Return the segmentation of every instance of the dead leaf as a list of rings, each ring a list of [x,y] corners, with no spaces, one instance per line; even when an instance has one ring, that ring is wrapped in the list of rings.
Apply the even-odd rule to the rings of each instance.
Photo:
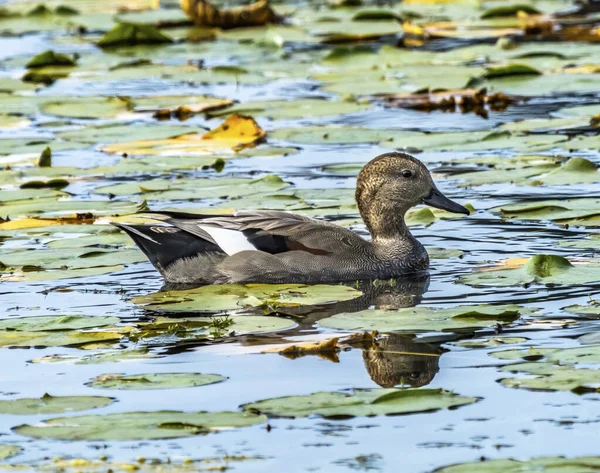
[[[488,95],[486,88],[482,89],[460,89],[432,92],[428,91],[404,94],[378,95],[374,97],[384,101],[386,105],[396,108],[406,108],[426,111],[439,110],[451,112],[459,111],[463,113],[472,112],[483,117],[487,117],[488,110],[499,111],[503,111],[511,104],[524,100],[524,97],[506,95],[500,92]]]
[[[240,7],[228,9],[221,9],[215,6],[206,0],[180,0],[180,4],[183,10],[193,21],[196,25],[204,27],[217,27],[223,29],[228,29],[244,27],[261,26],[271,23],[277,23],[282,20],[270,7],[268,0],[260,0],[252,4]]]
[[[105,146],[101,149],[106,153],[121,154],[126,153],[130,156],[149,155],[173,156],[192,155],[208,155],[215,152],[221,152],[226,150],[239,151],[245,148],[254,147],[265,139],[266,133],[256,122],[253,118],[237,114],[233,114],[217,128],[203,134],[187,134],[172,138],[160,140],[142,140]]]

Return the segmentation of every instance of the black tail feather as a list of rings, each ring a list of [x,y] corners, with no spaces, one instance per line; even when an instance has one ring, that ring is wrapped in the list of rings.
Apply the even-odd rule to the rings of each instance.
[[[132,225],[112,222],[112,224],[125,232],[136,244],[147,257],[154,266],[162,273],[172,264],[178,260],[189,258],[208,252],[215,253],[222,253],[222,251],[217,245],[174,227],[169,227],[149,225]]]

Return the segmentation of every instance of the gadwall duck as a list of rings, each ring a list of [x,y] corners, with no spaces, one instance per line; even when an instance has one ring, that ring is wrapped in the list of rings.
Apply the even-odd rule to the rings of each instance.
[[[370,242],[350,230],[328,222],[282,211],[241,211],[226,215],[200,215],[177,212],[160,212],[151,215],[162,224],[150,225],[132,225],[113,223],[129,235],[169,283],[184,284],[265,283],[317,283],[380,279],[384,279],[422,272],[429,267],[429,259],[426,250],[411,234],[404,221],[404,215],[411,207],[423,203],[455,213],[469,214],[469,210],[444,196],[436,187],[426,166],[409,154],[392,152],[378,156],[366,164],[358,176],[355,194],[359,212],[372,237]]]

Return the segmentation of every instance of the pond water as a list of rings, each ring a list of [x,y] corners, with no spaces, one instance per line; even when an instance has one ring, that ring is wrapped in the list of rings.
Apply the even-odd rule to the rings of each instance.
[[[523,1],[538,13],[499,9],[504,1],[421,1],[341,7],[323,3],[275,4],[274,8],[288,16],[288,25],[208,32],[188,25],[176,2],[132,0],[46,2],[46,10],[32,15],[36,2],[8,2],[0,20],[0,350],[0,470],[47,471],[236,471],[243,472],[442,471],[596,471],[600,462],[597,434],[600,417],[600,322],[599,196],[600,50],[597,12],[579,11],[568,0]],[[369,237],[354,204],[355,175],[368,160],[393,149],[411,151],[428,166],[443,194],[474,209],[469,217],[418,208],[406,215],[412,232],[431,253],[430,276],[322,287],[272,286],[187,289],[169,287],[133,243],[108,222],[148,222],[142,211],[168,209],[216,213],[240,209],[282,209],[331,220]],[[154,25],[163,19],[178,23],[162,30],[173,43],[99,48],[96,44],[112,26],[124,22]],[[503,111],[493,110],[494,94],[503,93],[511,103]],[[475,113],[467,105],[481,88],[487,89]],[[47,50],[54,51],[39,68],[28,61]],[[360,22],[356,15],[366,11],[378,18]],[[337,349],[320,343],[338,337]],[[49,147],[52,165],[39,156]],[[77,10],[65,16],[59,5]]]

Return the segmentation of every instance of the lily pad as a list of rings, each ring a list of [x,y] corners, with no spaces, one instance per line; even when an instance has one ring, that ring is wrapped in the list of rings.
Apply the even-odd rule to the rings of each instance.
[[[139,360],[157,357],[146,348],[137,348],[125,350],[121,349],[117,350],[110,350],[89,354],[82,356],[58,355],[51,355],[38,358],[31,360],[31,363],[57,363],[92,364],[114,363],[125,362],[129,360]]]
[[[593,392],[600,392],[600,370],[596,370],[583,368],[574,368],[571,366],[565,366],[552,363],[522,363],[514,365],[509,365],[502,368],[503,372],[523,373],[530,376],[514,378],[504,378],[500,380],[504,386],[514,388],[522,388],[531,390],[552,391],[572,391],[580,393]]]
[[[470,330],[500,323],[509,323],[517,320],[520,316],[533,314],[537,310],[514,305],[476,305],[472,306],[460,306],[444,309],[438,309],[427,307],[402,308],[397,310],[368,310],[351,313],[340,313],[319,321],[320,326],[337,330],[394,332],[399,331],[437,331]]]
[[[600,263],[593,261],[582,264],[573,264],[565,258],[555,255],[534,255],[522,267],[511,269],[495,269],[491,268],[487,270],[474,272],[459,279],[461,283],[476,286],[511,286],[535,283],[540,284],[582,284],[600,281]]]
[[[361,292],[344,285],[331,286],[327,285],[303,285],[299,284],[281,285],[272,285],[250,284],[248,285],[234,285],[204,286],[196,289],[179,291],[160,292],[134,298],[133,302],[140,305],[149,310],[174,311],[219,311],[249,307],[292,307],[304,305],[314,305],[331,303],[354,299],[361,296]]]
[[[542,473],[560,472],[569,473],[595,473],[600,465],[600,457],[583,457],[567,458],[556,456],[546,456],[523,461],[511,459],[486,459],[485,461],[457,464],[436,469],[433,473],[520,473],[526,471],[536,471]]]
[[[521,350],[512,350],[493,352],[490,355],[496,358],[507,360],[516,360],[520,359],[530,361],[535,358],[537,360],[544,358],[547,362],[573,365],[577,364],[594,365],[600,365],[600,345],[587,346],[570,348],[532,348]]]
[[[46,394],[39,399],[33,398],[25,398],[10,400],[0,400],[0,414],[23,415],[52,414],[81,411],[107,406],[113,402],[113,399],[108,397],[88,396],[53,396]]]
[[[122,339],[125,335],[127,331],[118,331],[116,329],[103,331],[7,331],[0,331],[0,347],[36,347],[81,346],[93,343],[115,343]]]
[[[56,53],[51,50],[49,50],[44,52],[37,55],[27,62],[26,67],[31,69],[32,68],[39,68],[47,66],[75,66],[75,61],[67,55]]]
[[[66,99],[54,102],[50,101],[42,104],[40,108],[43,113],[59,117],[80,118],[85,118],[89,119],[98,118],[112,118],[120,115],[129,113],[131,110],[131,105],[129,100],[116,97],[112,98],[98,97],[83,97],[79,98]]]
[[[126,183],[96,188],[94,192],[98,194],[107,194],[115,196],[122,196],[139,195],[148,200],[184,200],[230,198],[272,192],[288,187],[288,184],[275,175],[269,175],[259,179],[239,178],[201,178],[172,180],[162,179],[156,179],[151,181]]]
[[[600,319],[600,305],[596,303],[584,306],[582,305],[572,305],[561,309],[571,314],[575,314],[580,317],[584,318],[595,319]]]
[[[108,153],[126,154],[131,156],[146,155],[174,156],[181,155],[206,155],[217,152],[226,152],[239,151],[245,148],[253,147],[264,140],[266,133],[251,117],[233,114],[218,127],[203,134],[191,134],[179,136],[175,138],[159,140],[143,140],[104,146],[102,150]]]
[[[157,44],[172,43],[173,41],[170,37],[159,31],[154,25],[148,25],[128,23],[121,23],[116,25],[98,41],[98,47],[105,48],[129,45],[152,44]]]
[[[78,278],[89,277],[121,271],[124,267],[119,264],[114,266],[106,266],[61,270],[44,270],[40,271],[36,270],[20,271],[16,271],[9,275],[0,276],[0,282],[12,282],[35,281],[48,281]]]
[[[296,418],[317,415],[327,418],[343,418],[361,416],[392,415],[427,412],[469,404],[476,402],[478,398],[461,396],[441,389],[373,389],[371,390],[355,390],[350,394],[335,392],[319,392],[304,396],[293,396],[269,399],[247,404],[241,406],[245,411],[265,414],[271,416]]]
[[[23,449],[21,447],[14,445],[10,445],[2,444],[4,445],[0,445],[0,460],[3,460],[14,456],[22,452]]]
[[[167,340],[177,341],[182,340],[197,340],[201,341],[218,339],[229,336],[237,336],[254,333],[276,332],[293,328],[296,324],[291,320],[280,317],[270,316],[252,316],[243,315],[228,317],[190,317],[186,318],[160,317],[150,322],[139,323],[136,332],[129,337],[151,343],[165,344]]]
[[[210,113],[211,116],[227,116],[233,113],[245,114],[255,116],[264,116],[273,119],[289,119],[341,115],[359,112],[372,107],[370,104],[347,101],[337,101],[314,99],[297,99],[292,101],[282,100],[249,102],[233,106],[224,110]]]
[[[600,199],[590,198],[580,198],[578,199],[562,199],[534,201],[505,205],[500,207],[493,208],[492,211],[501,213],[503,217],[524,220],[531,220],[540,221],[547,220],[559,223],[568,223],[576,225],[589,226],[595,226],[600,224]]]
[[[87,316],[78,315],[74,316],[43,316],[7,318],[0,320],[0,330],[12,331],[29,332],[60,331],[95,328],[112,325],[120,321],[119,317],[103,316]]]
[[[95,378],[86,385],[92,387],[106,389],[135,390],[160,389],[172,389],[192,387],[208,385],[218,383],[226,380],[227,378],[214,374],[188,373],[154,373],[148,374],[126,375],[125,374],[105,374]]]
[[[29,437],[38,438],[75,441],[79,440],[98,441],[143,440],[152,440],[176,438],[206,434],[220,430],[250,426],[263,423],[268,419],[264,416],[245,412],[206,412],[156,411],[154,412],[128,412],[100,415],[92,415],[49,419],[35,425],[20,425],[13,429],[15,433]]]
[[[493,348],[506,345],[519,344],[527,341],[527,338],[517,337],[492,337],[494,338],[489,338],[470,340],[466,340],[454,343],[455,345],[466,348]]]

